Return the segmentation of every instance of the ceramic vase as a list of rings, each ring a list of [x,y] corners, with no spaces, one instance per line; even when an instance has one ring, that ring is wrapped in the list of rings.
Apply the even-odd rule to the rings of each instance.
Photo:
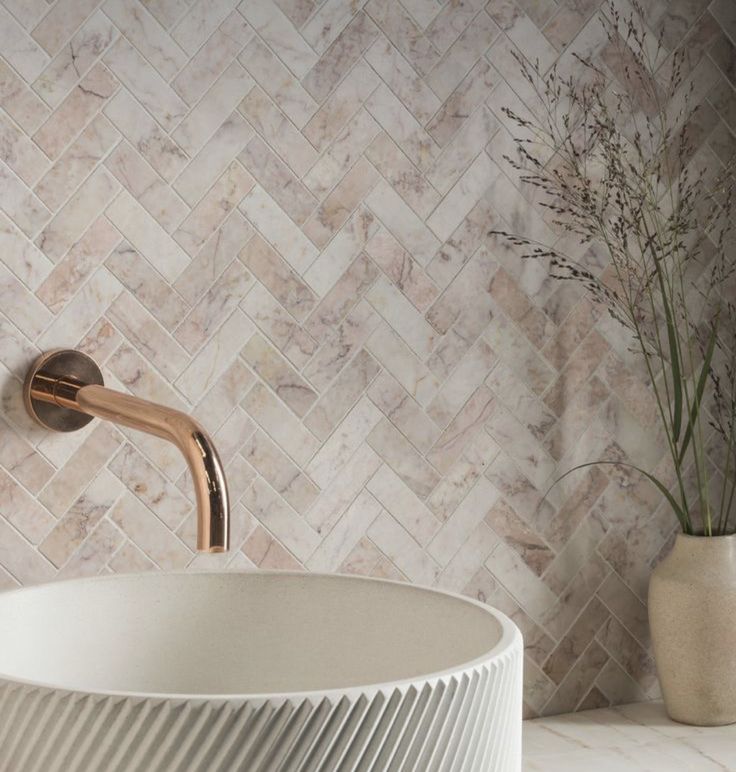
[[[712,726],[736,723],[736,535],[708,537],[679,534],[671,553],[654,569],[649,588],[649,617],[655,660],[667,712],[676,721],[697,726]]]

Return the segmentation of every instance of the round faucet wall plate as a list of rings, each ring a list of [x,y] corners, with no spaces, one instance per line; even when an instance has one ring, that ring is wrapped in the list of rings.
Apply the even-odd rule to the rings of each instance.
[[[34,380],[41,376],[48,378],[62,378],[66,380],[73,380],[86,384],[105,385],[101,371],[93,359],[79,351],[64,349],[57,349],[46,352],[37,358],[29,369],[23,387],[24,403],[29,414],[37,423],[50,430],[62,432],[75,431],[84,427],[92,420],[93,416],[32,397]]]

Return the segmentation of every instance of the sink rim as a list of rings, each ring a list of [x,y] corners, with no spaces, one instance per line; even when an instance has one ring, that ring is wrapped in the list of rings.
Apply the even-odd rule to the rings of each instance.
[[[268,570],[189,571],[185,570],[123,573],[61,579],[7,590],[0,592],[0,599],[9,594],[20,594],[56,585],[81,584],[128,581],[157,575],[176,576],[251,576],[285,576],[342,579],[358,582],[369,582],[400,587],[418,594],[427,593],[447,596],[477,608],[494,618],[501,627],[501,634],[496,644],[486,652],[473,659],[445,669],[402,679],[343,687],[297,691],[225,693],[179,693],[94,689],[76,689],[43,681],[16,677],[0,671],[0,681],[32,688],[87,696],[116,697],[125,699],[158,700],[199,703],[208,702],[223,703],[305,701],[317,702],[326,699],[334,701],[344,696],[353,698],[362,695],[404,689],[417,684],[434,683],[475,669],[513,653],[515,648],[522,646],[522,636],[516,624],[503,612],[476,599],[454,592],[424,585],[383,578],[344,573],[267,569]]]

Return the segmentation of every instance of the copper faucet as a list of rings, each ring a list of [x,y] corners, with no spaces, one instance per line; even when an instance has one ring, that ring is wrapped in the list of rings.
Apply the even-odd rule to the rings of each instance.
[[[87,424],[95,416],[161,437],[175,444],[185,457],[194,483],[198,510],[197,550],[205,552],[223,552],[229,550],[229,507],[227,487],[221,462],[210,437],[194,419],[185,413],[104,387],[101,371],[92,359],[82,352],[59,349],[42,354],[33,364],[27,374],[24,386],[24,401],[29,414],[44,427],[57,431],[73,431]]]

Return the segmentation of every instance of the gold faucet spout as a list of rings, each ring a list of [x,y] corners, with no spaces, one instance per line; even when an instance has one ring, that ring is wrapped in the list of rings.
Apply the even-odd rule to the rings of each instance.
[[[207,552],[223,552],[229,550],[229,507],[227,487],[222,464],[212,441],[206,431],[190,416],[180,411],[104,387],[101,383],[101,374],[95,383],[86,382],[73,373],[59,374],[60,360],[41,362],[46,357],[72,354],[90,359],[79,352],[52,352],[39,359],[26,380],[25,393],[26,405],[31,415],[48,428],[67,430],[63,422],[65,416],[53,410],[71,411],[97,417],[160,437],[173,443],[184,454],[194,485],[198,511],[197,550]],[[70,429],[79,428],[79,424],[67,420]],[[50,413],[48,406],[54,406]]]

